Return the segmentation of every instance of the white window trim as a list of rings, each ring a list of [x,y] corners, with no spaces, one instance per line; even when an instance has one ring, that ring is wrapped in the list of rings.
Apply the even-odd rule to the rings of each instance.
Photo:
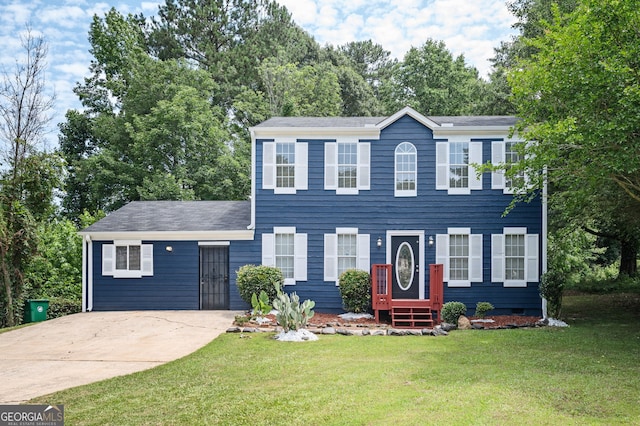
[[[456,228],[447,228],[447,234],[436,234],[436,263],[444,265],[443,272],[443,281],[446,282],[448,287],[471,287],[471,282],[483,282],[483,234],[471,234],[471,228]],[[449,273],[450,266],[449,257],[449,243],[451,235],[469,235],[469,259],[468,263],[469,267],[469,280],[449,280]]]
[[[144,276],[153,276],[153,244],[142,244],[141,240],[116,240],[111,244],[103,244],[102,249],[102,276],[111,276],[114,278],[141,278]],[[140,270],[119,270],[115,268],[116,256],[116,247],[128,246],[140,246]]]
[[[270,189],[274,191],[274,194],[294,194],[299,190],[308,190],[308,143],[304,142],[299,142],[294,138],[279,138],[271,142],[263,142],[263,189]],[[277,186],[277,179],[276,144],[292,143],[295,147],[295,163],[294,167],[295,179],[295,184],[293,188],[282,188]]]
[[[369,142],[359,142],[357,138],[342,138],[334,142],[325,142],[325,168],[324,166],[325,177],[324,186],[325,190],[335,190],[337,195],[356,195],[362,190],[370,190],[370,160],[371,150]],[[338,188],[338,143],[352,143],[357,145],[357,181],[356,188]]]
[[[413,197],[417,196],[417,176],[418,172],[417,167],[417,150],[416,146],[412,142],[404,141],[397,145],[394,151],[394,197]],[[408,144],[412,146],[415,152],[414,167],[415,168],[414,175],[414,186],[415,186],[413,190],[397,190],[397,176],[398,172],[397,168],[397,164],[398,148],[403,144]],[[405,155],[407,154],[401,153]]]
[[[505,227],[502,234],[492,234],[491,247],[492,255],[491,262],[492,267],[491,278],[492,282],[503,283],[503,287],[526,287],[529,282],[535,283],[539,281],[539,234],[527,234],[527,227]],[[525,245],[524,280],[505,280],[505,247],[506,235],[525,235]]]
[[[275,234],[294,234],[294,277],[285,279],[283,285],[294,285],[299,281],[307,281],[307,233],[296,233],[296,227],[273,227],[273,233],[266,233],[262,234],[262,265],[275,267]]]
[[[357,269],[362,270],[369,271],[370,267],[370,234],[358,234],[358,228],[336,228],[335,234],[324,234],[324,281],[335,282],[336,287],[339,285],[338,266],[338,252],[337,248],[338,242],[338,235],[343,234],[357,235]]]
[[[478,178],[477,169],[471,164],[482,164],[483,160],[482,156],[483,142],[459,140],[451,140],[453,141],[441,142],[436,142],[436,190],[447,190],[449,195],[468,195],[475,190],[482,190],[482,173]],[[468,171],[468,181],[469,183],[467,188],[450,188],[450,143],[468,143],[469,148]]]

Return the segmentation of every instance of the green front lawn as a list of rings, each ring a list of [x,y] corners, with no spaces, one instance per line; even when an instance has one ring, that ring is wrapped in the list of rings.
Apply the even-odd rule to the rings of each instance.
[[[572,327],[486,331],[454,331],[448,337],[384,336],[321,336],[318,342],[294,343],[274,341],[269,334],[242,338],[237,334],[223,335],[192,355],[154,369],[44,396],[30,402],[64,404],[67,424],[124,425],[211,425],[215,424],[288,425],[373,425],[478,424],[497,425],[530,424],[534,425],[640,424],[640,294],[618,294],[609,296],[565,296],[565,316]]]

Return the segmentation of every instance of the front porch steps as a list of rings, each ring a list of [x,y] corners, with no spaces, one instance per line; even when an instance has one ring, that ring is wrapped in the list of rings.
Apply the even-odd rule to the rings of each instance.
[[[434,321],[430,307],[418,306],[393,306],[391,310],[391,315],[392,327],[397,328],[432,328],[434,325]]]

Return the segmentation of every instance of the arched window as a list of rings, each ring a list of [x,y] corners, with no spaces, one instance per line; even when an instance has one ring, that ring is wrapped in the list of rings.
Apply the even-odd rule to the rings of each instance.
[[[408,142],[403,142],[395,148],[395,196],[399,197],[416,196],[417,194],[416,186],[417,178],[417,151],[414,145]]]

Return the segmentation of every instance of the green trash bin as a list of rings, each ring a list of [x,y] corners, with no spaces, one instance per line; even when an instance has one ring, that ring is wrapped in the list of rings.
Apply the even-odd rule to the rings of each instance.
[[[30,299],[25,302],[24,317],[24,322],[27,323],[45,321],[47,318],[47,312],[49,304],[49,300],[43,299]]]

